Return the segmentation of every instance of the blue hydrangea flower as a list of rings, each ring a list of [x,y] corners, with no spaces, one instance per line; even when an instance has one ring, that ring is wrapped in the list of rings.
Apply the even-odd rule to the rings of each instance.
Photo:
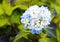
[[[36,5],[29,7],[23,14],[21,17],[21,21],[24,25],[25,29],[27,29],[31,30],[32,34],[38,34],[42,32],[42,28],[46,29],[50,23],[51,19],[51,14],[47,7],[42,6],[40,7],[39,7]]]

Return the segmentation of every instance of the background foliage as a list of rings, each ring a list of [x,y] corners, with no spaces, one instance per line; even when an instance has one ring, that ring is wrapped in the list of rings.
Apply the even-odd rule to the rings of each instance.
[[[59,35],[60,31],[60,0],[0,0],[0,42],[60,42],[60,33]],[[42,33],[38,35],[34,34],[31,34],[30,31],[28,31],[24,30],[24,28],[20,21],[20,17],[29,6],[35,5],[41,6],[43,6],[41,5],[49,7],[50,10],[53,16],[53,18],[51,22],[52,23],[51,26],[53,26],[54,29],[52,33],[55,32],[54,34],[56,35],[56,38],[55,38],[51,36],[52,35],[48,36],[48,33],[42,32]],[[44,31],[44,30],[43,29],[43,31]]]

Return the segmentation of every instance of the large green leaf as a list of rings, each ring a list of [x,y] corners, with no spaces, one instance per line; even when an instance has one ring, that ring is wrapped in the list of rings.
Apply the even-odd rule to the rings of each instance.
[[[4,14],[3,13],[3,11],[0,3],[0,15]]]
[[[10,5],[12,4],[8,2],[11,0],[3,0],[2,7],[4,11],[7,15],[11,15],[13,11],[17,8],[19,8],[23,10],[26,10],[28,7],[25,5],[14,5],[16,6]]]
[[[8,23],[8,18],[5,16],[0,16],[0,27],[1,27]]]
[[[27,10],[25,9],[29,8],[25,5],[19,5],[19,8],[23,10]]]
[[[25,5],[17,5],[13,7],[12,10],[12,11],[17,8],[24,10],[26,10],[28,7]]]
[[[57,42],[57,40],[53,38],[43,38],[38,40],[40,41],[38,42]]]
[[[20,31],[16,36],[13,42],[18,42],[16,41],[22,38],[22,37],[27,38],[27,35],[30,33],[25,31]]]
[[[8,0],[3,0],[2,5],[2,7],[4,11],[7,15],[11,15],[10,12],[12,8],[12,7],[9,2]]]

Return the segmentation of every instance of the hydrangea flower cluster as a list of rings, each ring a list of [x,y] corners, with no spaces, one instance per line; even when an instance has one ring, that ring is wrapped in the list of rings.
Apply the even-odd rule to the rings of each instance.
[[[43,29],[47,28],[50,23],[51,19],[51,14],[49,10],[48,11],[48,7],[40,6],[42,7],[40,7],[36,5],[30,7],[24,12],[26,13],[23,13],[22,17],[21,15],[21,21],[24,25],[25,29],[27,29],[31,30],[32,34],[38,34],[42,32],[42,28],[45,28]]]

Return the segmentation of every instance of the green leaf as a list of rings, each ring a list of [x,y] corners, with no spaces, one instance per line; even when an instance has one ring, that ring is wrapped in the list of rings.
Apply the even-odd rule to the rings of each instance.
[[[0,15],[4,14],[3,13],[3,11],[0,3]]]
[[[0,16],[0,27],[5,26],[3,25],[8,24],[8,18],[5,16]]]
[[[30,1],[31,0],[15,0],[14,3],[14,5],[28,5]]]
[[[18,5],[12,6],[11,3],[8,2],[11,0],[7,1],[9,0],[3,0],[2,7],[4,11],[7,15],[11,15],[13,11],[17,8],[19,8],[25,10],[28,8],[26,5]]]
[[[25,10],[28,8],[30,0],[16,0],[14,1],[14,5],[15,5],[20,8],[20,9]]]
[[[38,42],[57,42],[56,39],[52,38],[43,38],[38,40],[40,41]]]
[[[13,42],[17,42],[18,39],[23,38],[21,37],[27,38],[27,35],[30,33],[25,31],[20,31],[16,36]]]
[[[2,5],[2,7],[4,11],[7,15],[11,15],[10,12],[12,8],[12,7],[9,2],[8,0],[3,0]]]
[[[28,8],[27,6],[23,5],[17,5],[13,7],[13,5],[12,7],[10,3],[7,3],[9,2],[5,0],[4,2],[3,0],[2,7],[4,11],[7,15],[11,15],[14,10],[18,8],[25,10]]]
[[[10,22],[13,23],[18,23],[19,25],[20,20],[20,16],[18,12],[14,12],[10,17]]]
[[[57,28],[56,30],[57,40],[60,42],[60,28]]]
[[[20,30],[24,30],[24,26],[22,24],[18,26],[19,31]]]
[[[28,7],[25,5],[20,5],[19,8],[23,10],[26,10]]]
[[[18,8],[24,10],[26,10],[28,7],[24,5],[17,5],[13,7],[12,6],[10,11],[9,14],[12,14],[13,11]]]
[[[11,11],[12,11],[18,8],[24,10],[26,10],[28,7],[25,5],[17,5],[13,7]]]
[[[55,7],[58,14],[60,14],[60,6],[58,6],[56,5]]]
[[[57,24],[58,26],[57,22],[58,24],[60,21],[60,14],[57,14],[53,20],[51,21],[53,22]]]
[[[60,0],[56,0],[56,4],[60,6]]]
[[[47,33],[43,33],[43,32],[39,34],[41,38],[45,38],[47,35]]]

